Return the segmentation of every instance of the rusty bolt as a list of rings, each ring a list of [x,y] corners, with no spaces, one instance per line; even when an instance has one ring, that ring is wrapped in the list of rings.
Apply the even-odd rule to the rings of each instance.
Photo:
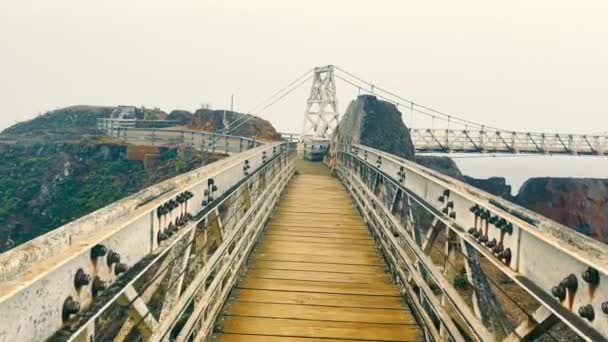
[[[73,297],[69,296],[65,299],[62,309],[62,318],[65,322],[71,315],[78,313],[80,310],[80,303],[72,298]]]
[[[76,288],[80,288],[80,287],[88,285],[90,283],[91,279],[90,275],[86,274],[83,269],[79,268],[77,271],[74,278],[74,284]]]
[[[608,314],[608,302],[603,302],[601,305],[602,312],[605,314]]]
[[[513,224],[509,222],[507,222],[504,227],[503,229],[507,234],[511,235],[513,232]]]
[[[162,231],[159,231],[157,235],[157,237],[158,243],[159,243],[166,240],[168,237],[166,233]]]
[[[111,266],[112,264],[120,262],[120,254],[111,250],[108,252],[107,261],[108,266]]]
[[[565,299],[566,295],[566,291],[564,287],[560,285],[556,286],[554,286],[551,290],[552,295],[562,301]]]
[[[585,318],[590,321],[593,321],[595,317],[593,306],[590,304],[586,304],[588,305],[581,306],[578,311],[579,311],[579,315],[584,318]]]
[[[107,251],[107,249],[104,245],[98,244],[91,248],[91,258],[94,259],[106,255]]]
[[[501,243],[499,243],[494,247],[492,248],[492,252],[496,254],[498,254],[502,252],[503,251],[503,247]]]
[[[170,223],[168,227],[166,228],[165,232],[169,237],[173,235],[174,231],[173,223]]]
[[[95,295],[99,292],[103,291],[107,288],[107,284],[105,280],[104,282],[99,276],[96,276],[93,281],[92,286],[92,290],[94,295]]]
[[[511,252],[510,248],[506,248],[506,249],[501,252],[500,251],[499,257],[505,261],[505,263],[509,264],[511,260],[512,255]]]
[[[586,282],[592,285],[596,285],[599,284],[599,280],[600,280],[599,276],[599,272],[595,269],[591,267],[588,267],[582,274],[582,279]]]
[[[116,276],[117,274],[117,276],[122,273],[126,272],[128,270],[128,266],[124,263],[118,263],[115,265],[114,272]]]
[[[578,282],[576,277],[574,274],[570,274],[561,281],[560,284],[569,290],[573,292],[577,290],[578,284]]]

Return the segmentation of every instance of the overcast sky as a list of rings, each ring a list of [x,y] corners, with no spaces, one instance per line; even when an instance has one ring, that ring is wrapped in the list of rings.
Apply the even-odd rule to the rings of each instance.
[[[231,93],[236,95],[236,110],[245,111],[313,66],[335,64],[419,103],[472,120],[507,129],[588,133],[608,130],[608,1],[566,1],[548,0],[506,1],[304,0],[220,0],[216,1],[194,0],[0,0],[0,129],[50,109],[77,104],[110,105],[127,104],[174,109],[194,110],[203,102],[210,102],[215,109],[229,106]],[[308,89],[307,85],[261,115],[283,131],[300,131]],[[344,110],[357,91],[339,82],[340,109]]]

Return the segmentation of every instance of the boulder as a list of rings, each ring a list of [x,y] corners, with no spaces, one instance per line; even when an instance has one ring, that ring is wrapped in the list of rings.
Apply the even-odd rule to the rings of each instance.
[[[184,110],[172,110],[167,117],[167,120],[170,120],[179,121],[181,124],[186,125],[190,124],[193,118],[193,114],[191,112]]]
[[[553,178],[544,177],[540,178],[531,178],[525,182],[515,199],[516,203],[551,219],[574,229],[599,241],[608,242],[608,179],[562,178]]]
[[[341,138],[345,138],[349,141],[367,146],[399,156],[409,160],[414,160],[414,149],[409,132],[402,119],[401,113],[393,103],[379,100],[374,96],[370,95],[362,95],[350,103],[338,127],[338,133]]]

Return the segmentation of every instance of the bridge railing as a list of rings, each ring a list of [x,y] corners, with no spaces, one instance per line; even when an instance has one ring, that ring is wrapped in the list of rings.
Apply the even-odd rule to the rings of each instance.
[[[197,149],[209,152],[228,153],[238,153],[262,145],[260,141],[246,137],[191,130],[164,128],[138,128],[134,126],[137,120],[123,119],[98,119],[98,129],[104,131],[107,135],[130,144],[143,145],[164,146],[168,147],[173,146],[188,146]]]
[[[608,151],[608,135],[602,134],[584,135],[514,132],[485,130],[424,129],[411,129],[410,132],[412,141],[416,150],[422,152],[486,152],[511,153],[568,154],[605,155]]]
[[[391,272],[423,326],[428,337],[434,340],[477,340],[481,341],[530,339],[545,334],[555,334],[555,329],[569,338],[580,336],[595,341],[607,340],[608,330],[608,246],[589,238],[555,222],[463,183],[403,159],[365,146],[344,144],[337,147],[336,170],[367,222],[378,246],[382,250]]]
[[[0,255],[0,311],[3,317],[0,327],[0,341],[39,341],[49,339],[56,341],[125,340],[146,340],[159,341],[171,338],[201,340],[208,332],[242,265],[294,170],[295,151],[286,143],[271,143],[227,158],[153,186],[90,214]]]

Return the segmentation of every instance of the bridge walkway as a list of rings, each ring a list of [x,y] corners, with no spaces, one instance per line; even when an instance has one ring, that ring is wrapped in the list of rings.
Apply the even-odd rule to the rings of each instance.
[[[402,300],[398,290],[387,275],[385,263],[378,253],[363,221],[341,184],[321,163],[298,161],[298,172],[288,186],[260,244],[250,257],[247,273],[234,290],[216,324],[213,340],[229,342],[264,342],[283,341],[289,342],[326,341],[422,341],[422,333],[412,314]]]

